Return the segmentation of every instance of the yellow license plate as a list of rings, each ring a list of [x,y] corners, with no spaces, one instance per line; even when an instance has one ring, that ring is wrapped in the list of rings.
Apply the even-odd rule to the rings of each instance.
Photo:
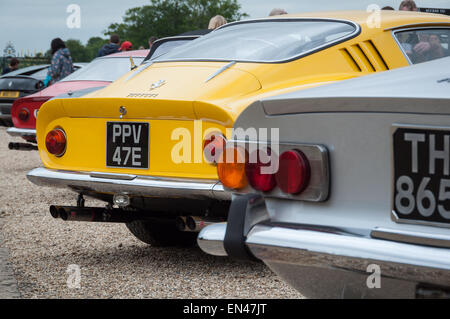
[[[0,97],[3,98],[15,98],[19,97],[20,92],[16,91],[0,91]]]

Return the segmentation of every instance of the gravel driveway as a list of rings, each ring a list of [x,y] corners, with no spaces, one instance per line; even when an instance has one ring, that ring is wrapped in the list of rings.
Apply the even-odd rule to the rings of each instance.
[[[302,298],[297,292],[288,286],[265,266],[258,263],[237,263],[224,258],[208,256],[198,248],[185,249],[181,248],[153,248],[139,241],[121,224],[101,224],[74,222],[65,222],[51,218],[48,209],[49,204],[75,205],[76,194],[69,191],[35,186],[25,178],[28,170],[42,165],[37,152],[10,151],[7,147],[9,141],[21,141],[17,138],[10,138],[2,126],[0,133],[0,230],[4,240],[0,247],[9,249],[9,257],[19,286],[19,290],[23,298],[242,298]],[[93,200],[86,199],[86,205],[99,205]],[[76,277],[78,268],[81,277]]]

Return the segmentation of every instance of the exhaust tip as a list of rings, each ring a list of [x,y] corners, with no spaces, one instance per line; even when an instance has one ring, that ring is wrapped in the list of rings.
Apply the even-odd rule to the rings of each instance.
[[[67,221],[68,219],[68,215],[65,209],[62,208],[58,209],[58,211],[59,215],[62,220]]]
[[[176,225],[176,228],[180,231],[185,231],[186,227],[186,225],[185,221],[183,217],[177,217],[175,221]]]
[[[197,227],[196,228],[196,223],[193,217],[189,216],[186,219],[186,225],[189,230],[194,231],[195,231]]]
[[[53,218],[57,219],[59,217],[58,208],[57,210],[56,206],[52,205],[50,207],[50,213]]]
[[[11,150],[14,150],[15,148],[15,143],[11,142],[8,144],[8,148]]]

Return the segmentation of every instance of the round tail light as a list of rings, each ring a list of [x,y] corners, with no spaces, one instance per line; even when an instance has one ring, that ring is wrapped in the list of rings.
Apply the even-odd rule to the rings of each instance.
[[[211,163],[212,164],[217,164],[222,153],[225,147],[226,141],[225,137],[220,133],[213,133],[204,139],[203,150],[204,156],[207,162]]]
[[[271,191],[276,185],[275,173],[264,173],[262,170],[263,167],[269,167],[271,164],[271,155],[272,151],[269,147],[265,150],[258,149],[255,154],[250,155],[249,162],[246,163],[245,168],[246,176],[249,183],[253,188],[260,191],[265,192]]]
[[[29,116],[29,111],[25,108],[24,108],[20,110],[18,114],[18,117],[20,121],[25,122],[28,120]]]
[[[45,141],[48,152],[58,157],[63,155],[66,149],[66,136],[63,130],[61,129],[54,129],[47,134]]]
[[[307,186],[309,182],[310,178],[310,166],[309,162],[307,158],[301,151],[297,150],[290,150],[281,154],[279,158],[279,167],[278,171],[275,176],[278,187],[285,193],[292,194],[298,194],[304,190]]]
[[[233,147],[231,148],[226,148],[222,153],[220,160],[217,165],[217,170],[219,179],[224,186],[231,189],[240,189],[244,188],[247,184],[245,170],[246,152],[241,148]],[[232,161],[230,155],[232,155]]]

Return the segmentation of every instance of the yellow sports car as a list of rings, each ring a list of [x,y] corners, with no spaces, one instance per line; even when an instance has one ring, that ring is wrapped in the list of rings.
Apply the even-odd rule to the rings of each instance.
[[[380,12],[336,12],[289,15],[231,23],[152,60],[147,61],[106,88],[79,98],[55,99],[44,104],[37,119],[37,139],[41,158],[45,168],[38,168],[28,172],[28,177],[34,184],[70,188],[79,194],[76,207],[50,206],[52,217],[68,220],[77,220],[126,223],[133,234],[143,241],[155,245],[191,244],[195,241],[196,233],[205,225],[227,219],[230,196],[217,180],[216,162],[236,118],[251,103],[262,98],[395,68],[439,57],[429,40],[434,29],[450,27],[450,19],[445,16],[420,13],[384,11]],[[101,199],[108,203],[105,207],[90,208],[84,206],[84,195]],[[448,38],[443,44],[441,54],[448,54]]]

